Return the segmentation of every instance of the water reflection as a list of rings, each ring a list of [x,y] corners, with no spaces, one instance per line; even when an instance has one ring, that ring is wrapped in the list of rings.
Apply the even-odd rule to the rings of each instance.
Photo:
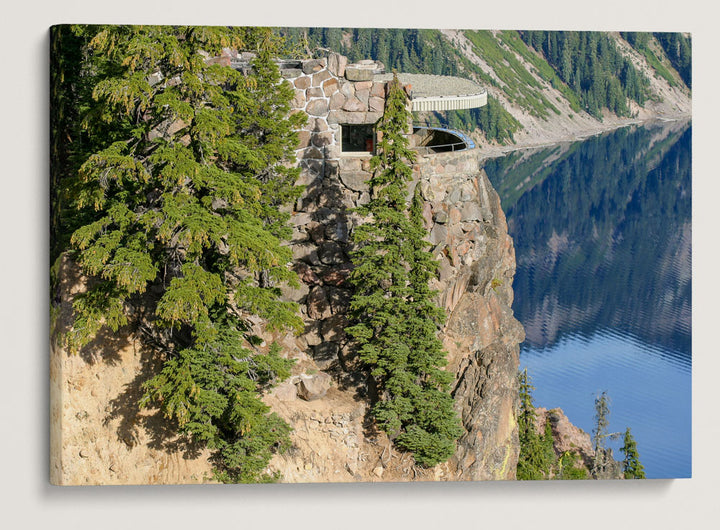
[[[592,430],[593,397],[605,389],[613,400],[611,427],[619,431],[631,426],[649,477],[690,476],[691,262],[691,124],[679,122],[627,128],[588,140],[538,151],[519,152],[486,163],[486,171],[501,195],[516,248],[515,314],[525,327],[527,338],[521,352],[522,363],[529,368],[536,387],[536,402],[542,406],[563,408],[571,419],[588,432]]]

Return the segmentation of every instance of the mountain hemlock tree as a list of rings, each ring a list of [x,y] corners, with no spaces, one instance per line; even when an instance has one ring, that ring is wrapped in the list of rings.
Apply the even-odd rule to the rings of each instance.
[[[75,26],[74,33],[87,39],[84,74],[93,80],[92,101],[87,101],[83,125],[90,135],[103,130],[104,145],[86,156],[74,179],[63,184],[73,191],[74,207],[93,219],[75,230],[71,239],[75,259],[91,280],[86,292],[74,298],[75,321],[65,340],[70,351],[77,352],[105,326],[115,331],[133,320],[143,340],[163,361],[162,371],[145,383],[141,406],[156,404],[185,438],[212,448],[217,479],[231,483],[274,480],[265,470],[273,451],[289,445],[289,426],[260,400],[261,392],[289,375],[290,361],[282,358],[276,345],[263,354],[254,347],[248,319],[259,316],[271,330],[298,329],[303,325],[293,304],[280,301],[279,284],[298,285],[290,267],[291,251],[281,243],[289,236],[287,205],[294,201],[302,190],[293,186],[298,170],[290,168],[302,114],[289,115],[292,90],[281,78],[272,58],[279,44],[268,28],[127,26]],[[256,52],[252,73],[246,76],[214,59],[227,47]]]
[[[445,318],[444,311],[435,305],[429,283],[438,266],[428,249],[422,215],[422,206],[417,186],[410,206],[406,201],[415,153],[409,149],[407,135],[411,117],[403,88],[396,76],[389,84],[384,114],[378,124],[378,153],[371,160],[373,175],[369,182],[372,190],[372,201],[356,210],[361,214],[369,217],[369,221],[355,229],[354,242],[358,247],[351,257],[355,266],[350,278],[355,291],[350,306],[353,324],[348,330],[356,345],[361,359],[369,369],[377,391],[377,401],[372,410],[377,426],[386,432],[400,449],[413,452],[415,460],[421,466],[429,467],[445,461],[454,453],[457,440],[463,431],[449,392],[453,374],[442,369],[448,362],[437,333]]]
[[[517,480],[543,480],[550,479],[556,462],[556,457],[553,447],[553,436],[550,421],[546,420],[545,429],[542,436],[537,432],[535,408],[533,403],[532,392],[534,388],[526,369],[518,374],[519,388],[519,400],[518,423],[520,452],[517,467]]]
[[[628,426],[625,432],[623,439],[624,443],[621,449],[624,455],[623,466],[624,479],[645,479],[646,475],[644,470],[644,466],[640,463],[638,450],[637,449],[637,444]]]
[[[610,411],[609,406],[610,400],[605,390],[595,398],[595,417],[596,423],[593,432],[593,447],[595,452],[592,471],[593,478],[600,479],[616,478],[615,474],[617,470],[617,462],[613,459],[612,450],[606,446],[606,439],[617,439],[621,433],[608,433]]]

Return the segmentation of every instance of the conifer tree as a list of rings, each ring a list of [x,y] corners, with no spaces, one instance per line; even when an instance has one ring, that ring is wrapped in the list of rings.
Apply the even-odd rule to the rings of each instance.
[[[646,478],[644,467],[640,462],[637,448],[637,444],[628,426],[625,432],[623,439],[624,443],[621,449],[624,455],[623,466],[623,471],[625,479],[642,479]]]
[[[352,256],[355,267],[350,278],[355,290],[350,306],[353,325],[348,330],[357,345],[361,359],[369,369],[377,389],[378,399],[372,410],[377,425],[391,437],[399,448],[413,452],[416,462],[423,466],[432,466],[447,459],[454,453],[456,440],[463,433],[448,390],[453,375],[441,369],[448,363],[437,334],[445,313],[432,302],[434,294],[427,283],[438,268],[427,249],[418,190],[409,206],[406,199],[415,155],[408,145],[407,135],[410,119],[406,96],[396,75],[389,85],[384,114],[378,125],[378,154],[371,159],[373,175],[370,181],[372,200],[357,211],[371,219],[354,230],[354,242],[359,246]]]
[[[301,190],[293,186],[298,171],[290,168],[301,114],[289,115],[292,92],[271,60],[278,44],[268,28],[124,26],[76,26],[74,32],[87,42],[84,76],[93,82],[92,100],[84,102],[83,126],[96,141],[73,178],[63,183],[74,199],[74,207],[89,218],[71,237],[75,260],[91,279],[87,292],[74,297],[75,322],[66,337],[68,348],[77,353],[104,325],[115,331],[132,321],[164,362],[161,372],[146,383],[143,404],[156,403],[182,434],[215,450],[216,475],[222,480],[245,482],[271,479],[264,470],[274,449],[287,444],[289,427],[260,401],[260,392],[289,374],[289,362],[281,358],[276,346],[263,354],[253,347],[248,318],[259,315],[271,329],[301,327],[295,305],[280,301],[279,283],[298,284],[289,266],[291,252],[282,242],[288,235],[286,205],[292,202]],[[227,47],[257,53],[249,77],[209,57],[217,57]]]
[[[519,388],[519,399],[518,422],[520,450],[517,467],[517,479],[522,480],[540,480],[549,479],[556,462],[556,457],[553,447],[553,436],[550,421],[546,420],[544,432],[542,436],[537,432],[535,410],[532,395],[533,386],[526,369],[518,374]]]
[[[617,439],[621,433],[616,432],[612,433],[608,432],[610,410],[609,408],[610,400],[605,390],[595,398],[595,416],[596,424],[593,430],[593,444],[595,453],[593,463],[592,474],[594,478],[599,479],[615,478],[617,463],[613,457],[611,448],[607,448],[606,439]]]

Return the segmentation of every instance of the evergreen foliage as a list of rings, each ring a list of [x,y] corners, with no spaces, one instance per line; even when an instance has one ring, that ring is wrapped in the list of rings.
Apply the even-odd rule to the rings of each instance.
[[[579,454],[573,451],[567,451],[562,454],[558,460],[558,470],[555,478],[562,480],[584,480],[589,478],[589,474],[584,465],[577,465],[580,458]]]
[[[667,58],[663,56],[662,50],[655,41],[650,33],[632,32],[621,32],[621,36],[634,48],[644,56],[647,62],[654,70],[656,74],[662,77],[673,87],[678,85],[677,78],[668,68],[670,66],[670,62]]]
[[[302,114],[288,115],[293,91],[282,79],[272,60],[280,45],[269,28],[126,26],[75,26],[69,36],[67,29],[55,30],[69,46],[58,52],[59,60],[75,60],[81,132],[74,159],[65,156],[61,189],[79,215],[70,240],[76,261],[91,279],[87,292],[74,297],[75,322],[65,338],[70,351],[77,352],[105,325],[114,331],[132,322],[145,332],[144,337],[164,361],[162,371],[146,383],[142,405],[157,404],[181,433],[214,449],[217,474],[221,480],[246,482],[273,479],[263,472],[273,450],[287,445],[289,427],[261,402],[259,393],[287,375],[290,362],[280,357],[276,347],[264,355],[253,349],[247,320],[254,315],[263,318],[271,329],[299,329],[302,324],[294,304],[279,301],[280,283],[298,284],[288,264],[293,256],[283,241],[289,235],[287,207],[302,190],[293,186],[298,170],[290,168]],[[247,77],[230,67],[205,58],[220,55],[225,47],[254,51],[253,72]],[[82,58],[71,56],[78,40],[84,43]]]
[[[518,374],[519,388],[519,400],[518,423],[520,450],[517,467],[517,480],[545,480],[550,479],[556,462],[556,457],[553,447],[553,437],[550,422],[546,420],[544,433],[541,437],[537,430],[535,409],[532,396],[533,385],[526,369]]]
[[[558,457],[554,447],[554,437],[550,417],[547,417],[542,435],[537,431],[535,410],[532,395],[533,386],[526,369],[518,374],[519,391],[518,425],[520,450],[517,468],[517,480],[580,480],[589,478],[589,474],[584,464],[579,463],[580,455],[574,451],[566,451]]]
[[[370,160],[374,174],[370,181],[372,200],[357,210],[371,219],[354,230],[354,242],[359,248],[351,255],[355,266],[350,278],[355,290],[350,306],[353,325],[347,330],[357,345],[361,359],[369,369],[377,388],[378,400],[371,411],[379,428],[385,431],[399,448],[413,452],[416,462],[423,466],[432,466],[447,459],[454,453],[456,440],[463,432],[448,389],[453,374],[441,369],[447,362],[437,332],[445,317],[444,312],[433,303],[428,283],[437,270],[437,264],[427,249],[418,188],[409,207],[406,200],[415,153],[409,149],[407,136],[410,120],[406,96],[396,76],[390,84],[384,114],[378,125],[378,154]]]
[[[612,474],[615,463],[612,457],[612,450],[607,447],[607,440],[616,438],[619,433],[612,433],[608,432],[610,411],[609,408],[610,401],[605,390],[595,398],[595,426],[593,430],[593,448],[595,453],[593,463],[592,472],[593,478],[600,479],[614,478]]]
[[[692,48],[690,36],[686,36],[681,33],[658,32],[653,34],[664,51],[667,57],[686,85],[692,89],[692,67],[691,52]]]
[[[632,100],[642,105],[648,97],[649,81],[630,62],[621,55],[609,34],[601,32],[583,31],[541,31],[529,30],[520,32],[521,38],[526,44],[542,54],[544,58],[553,68],[561,80],[576,94],[585,110],[598,119],[602,118],[601,111],[605,108],[621,117],[630,115],[627,99]]]
[[[624,453],[623,468],[624,479],[642,479],[646,478],[644,467],[640,462],[637,448],[637,444],[628,426],[625,432],[623,440],[624,442],[621,451]]]
[[[288,41],[297,44],[306,39],[309,49],[327,49],[346,55],[351,62],[370,58],[382,62],[388,70],[396,70],[402,72],[467,77],[474,74],[485,84],[495,84],[494,80],[466,58],[445,38],[439,30],[387,28],[282,28],[281,33],[288,36]],[[513,134],[522,128],[520,123],[512,117],[494,97],[488,95],[488,105],[475,109],[426,113],[417,113],[413,116],[419,125],[439,126],[471,131],[479,128],[488,140],[503,143],[513,140]]]

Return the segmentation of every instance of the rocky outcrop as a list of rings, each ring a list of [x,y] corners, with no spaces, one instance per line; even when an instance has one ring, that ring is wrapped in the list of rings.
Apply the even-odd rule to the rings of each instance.
[[[293,265],[301,281],[300,288],[284,288],[284,298],[297,302],[306,327],[302,335],[263,333],[261,321],[253,322],[256,333],[264,335],[266,348],[274,341],[280,343],[284,355],[295,360],[291,377],[264,397],[266,403],[292,426],[293,449],[272,459],[269,470],[280,472],[286,482],[313,482],[514,479],[518,450],[515,410],[519,345],[525,334],[511,311],[515,257],[499,198],[480,167],[475,151],[418,155],[410,192],[418,185],[425,203],[423,213],[434,257],[439,261],[439,276],[432,285],[449,317],[440,334],[449,356],[448,369],[456,375],[452,391],[465,430],[453,459],[432,469],[417,468],[410,454],[397,453],[384,433],[375,430],[368,412],[371,396],[367,377],[345,332],[351,290],[348,284],[353,230],[364,221],[353,209],[369,201],[370,152],[342,153],[342,124],[371,124],[381,116],[385,85],[371,80],[352,82],[342,76],[348,67],[343,57],[332,56],[283,70],[295,90],[295,110],[310,114],[306,127],[299,132],[298,163],[302,171],[297,184],[306,186],[291,215]],[[58,483],[183,483],[207,480],[212,476],[207,454],[182,445],[153,410],[137,412],[142,383],[158,370],[157,363],[128,332],[119,337],[103,336],[80,357],[69,357],[57,344],[53,349],[53,480]],[[70,263],[60,290],[61,308],[57,321],[60,328],[70,320],[70,299],[83,279],[73,278]]]
[[[590,474],[594,468],[595,452],[590,435],[580,428],[571,423],[561,408],[557,408],[548,410],[540,407],[535,409],[536,419],[536,426],[538,434],[544,433],[546,423],[550,422],[553,439],[553,447],[555,454],[559,457],[566,453],[573,453],[579,456],[575,467],[584,467]],[[598,472],[600,479],[623,479],[622,463],[615,460],[612,449],[600,449],[605,452],[603,468]]]
[[[348,305],[352,293],[346,281],[351,268],[352,232],[363,220],[352,209],[368,200],[369,156],[340,157],[337,166],[326,165],[323,175],[317,175],[298,202],[291,222],[294,226],[295,267],[305,287],[287,295],[300,304],[306,327],[303,336],[281,338],[286,351],[297,354],[296,375],[319,370],[332,374],[335,384],[322,399],[307,401],[281,385],[265,401],[293,426],[294,451],[273,458],[272,469],[281,472],[287,482],[333,481],[472,480],[514,479],[518,452],[515,406],[517,394],[516,380],[523,329],[512,313],[512,281],[515,269],[514,252],[498,197],[481,168],[473,151],[418,156],[410,192],[418,185],[425,201],[423,214],[433,253],[440,265],[438,278],[431,284],[449,317],[440,335],[450,358],[447,369],[456,374],[453,393],[465,430],[454,459],[431,470],[417,469],[409,455],[397,454],[384,434],[374,431],[367,411],[370,397],[366,377],[345,333]]]

